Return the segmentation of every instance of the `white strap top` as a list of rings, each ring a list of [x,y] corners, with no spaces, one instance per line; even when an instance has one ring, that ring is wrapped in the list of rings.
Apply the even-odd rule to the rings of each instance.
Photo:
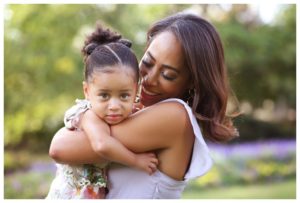
[[[108,180],[110,190],[106,198],[111,199],[163,199],[180,198],[183,191],[189,180],[196,178],[203,175],[209,171],[213,164],[208,148],[204,140],[200,129],[196,119],[192,112],[191,108],[183,101],[179,99],[175,99],[171,98],[160,102],[177,102],[183,105],[187,111],[192,125],[195,136],[193,151],[191,162],[188,170],[184,177],[183,181],[176,180],[170,177],[158,170],[151,176],[142,171],[116,164],[112,164],[109,169]]]

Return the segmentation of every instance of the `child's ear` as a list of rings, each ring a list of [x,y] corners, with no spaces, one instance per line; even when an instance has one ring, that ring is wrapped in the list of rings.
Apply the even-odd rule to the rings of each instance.
[[[84,81],[83,82],[83,90],[85,97],[85,99],[89,99],[89,92],[88,83]]]

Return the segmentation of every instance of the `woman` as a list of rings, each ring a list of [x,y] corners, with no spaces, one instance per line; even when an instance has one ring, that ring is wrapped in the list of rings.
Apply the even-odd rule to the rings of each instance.
[[[129,149],[136,153],[152,151],[156,153],[159,160],[158,170],[151,176],[131,168],[114,164],[109,168],[109,177],[110,189],[107,198],[180,198],[182,192],[188,181],[204,174],[209,170],[212,164],[208,149],[203,137],[215,141],[227,141],[237,136],[237,132],[232,123],[230,118],[225,115],[229,90],[226,73],[222,43],[216,30],[209,22],[197,16],[186,14],[176,14],[156,22],[149,30],[147,48],[140,64],[140,72],[142,77],[140,101],[146,108],[134,114],[125,121],[117,125],[110,126],[111,134]],[[62,129],[54,136],[50,149],[50,156],[59,162],[68,163],[98,163],[103,161],[92,149],[85,134]]]

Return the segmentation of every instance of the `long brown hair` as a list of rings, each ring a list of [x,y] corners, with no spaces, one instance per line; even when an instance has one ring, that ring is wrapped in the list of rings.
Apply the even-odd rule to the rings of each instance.
[[[213,25],[203,18],[189,14],[179,13],[156,22],[149,30],[147,35],[148,39],[148,46],[156,35],[166,31],[172,32],[180,42],[184,51],[185,64],[192,78],[193,88],[184,94],[183,100],[187,101],[192,108],[193,112],[202,128],[205,137],[213,141],[221,142],[226,141],[238,136],[238,133],[236,129],[233,125],[231,117],[227,116],[226,113],[227,104],[230,90],[227,78],[227,72],[225,64],[223,46],[219,35]]]

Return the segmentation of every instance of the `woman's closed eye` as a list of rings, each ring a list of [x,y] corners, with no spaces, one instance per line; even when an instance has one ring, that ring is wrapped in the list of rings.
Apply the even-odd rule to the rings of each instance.
[[[165,73],[166,72],[161,72],[162,76],[167,80],[172,81],[176,79],[176,76],[172,76]]]
[[[166,79],[167,80],[172,81],[176,79],[178,74],[171,70],[167,69],[163,70],[161,73],[162,77]]]
[[[145,60],[142,60],[142,64],[146,67],[148,68],[152,67],[152,64],[149,62]]]

